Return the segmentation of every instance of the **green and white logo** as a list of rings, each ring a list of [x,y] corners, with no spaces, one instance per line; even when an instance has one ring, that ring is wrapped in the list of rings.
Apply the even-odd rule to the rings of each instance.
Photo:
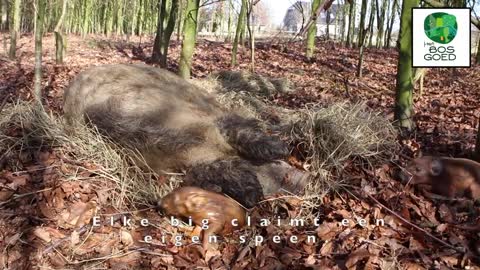
[[[429,15],[425,18],[424,23],[424,27],[425,33],[430,40],[443,44],[447,44],[451,42],[455,37],[457,33],[458,27],[457,21],[455,16],[447,13],[441,12],[437,12]]]
[[[471,10],[468,8],[425,8],[412,8],[412,67],[470,67],[471,63],[471,29]]]

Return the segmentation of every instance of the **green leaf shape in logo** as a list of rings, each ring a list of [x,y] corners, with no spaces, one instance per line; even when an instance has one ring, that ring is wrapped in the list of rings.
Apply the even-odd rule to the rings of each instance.
[[[453,15],[442,12],[438,12],[430,14],[426,17],[424,23],[424,27],[425,33],[430,40],[443,44],[447,44],[451,42],[455,37],[457,33],[458,27],[455,15]]]

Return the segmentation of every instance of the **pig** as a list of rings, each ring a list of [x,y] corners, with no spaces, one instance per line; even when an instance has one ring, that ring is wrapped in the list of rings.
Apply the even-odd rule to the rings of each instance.
[[[208,228],[202,230],[202,246],[206,252],[208,245],[208,239],[210,235],[217,233],[224,234],[231,234],[235,229],[239,229],[245,225],[246,221],[246,211],[235,201],[227,197],[214,192],[209,191],[196,187],[190,187],[188,186],[175,189],[164,197],[158,204],[165,214],[177,217],[186,218],[191,218],[195,225],[202,226],[202,220],[207,220],[208,224]]]
[[[100,132],[119,144],[139,151],[150,168],[160,174],[166,171],[187,171],[188,184],[205,188],[212,188],[238,200],[245,207],[251,208],[267,194],[284,190],[300,194],[308,181],[309,174],[279,161],[287,158],[289,154],[288,146],[274,131],[274,127],[259,120],[245,117],[234,111],[228,110],[217,103],[214,97],[189,82],[166,70],[144,65],[118,64],[98,66],[82,72],[67,87],[64,94],[64,113],[68,127],[85,123],[95,126]],[[230,160],[239,160],[233,168]],[[264,192],[263,187],[268,187],[268,193]]]
[[[458,196],[465,196],[474,199],[480,199],[480,163],[468,159],[428,156],[424,156],[412,160],[405,169],[408,173],[402,173],[401,178],[403,182],[409,182],[415,185],[423,184],[431,187],[431,191],[437,194],[452,198]]]

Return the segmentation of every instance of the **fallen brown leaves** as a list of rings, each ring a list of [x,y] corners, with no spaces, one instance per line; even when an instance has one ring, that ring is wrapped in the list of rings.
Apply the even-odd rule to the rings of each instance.
[[[61,269],[84,267],[105,267],[113,269],[187,269],[409,269],[454,268],[479,269],[479,206],[471,201],[428,198],[395,180],[396,165],[388,164],[374,171],[352,168],[349,192],[334,193],[326,197],[317,211],[318,227],[308,220],[305,226],[275,225],[251,227],[219,242],[203,257],[201,248],[191,243],[190,236],[199,234],[188,227],[172,227],[153,210],[124,213],[109,206],[109,187],[93,173],[96,161],[78,162],[57,149],[38,150],[34,155],[22,153],[8,161],[1,161],[0,182],[0,268],[16,269],[39,266]],[[364,78],[354,77],[358,51],[327,42],[319,45],[315,62],[304,61],[302,44],[292,44],[285,48],[274,45],[261,46],[256,50],[257,72],[267,76],[286,78],[292,81],[298,91],[292,94],[277,95],[270,98],[279,106],[298,108],[312,102],[325,104],[334,100],[368,100],[368,104],[392,119],[397,55],[394,50],[366,49]],[[416,118],[419,129],[417,135],[403,142],[407,156],[420,149],[426,153],[456,156],[466,155],[473,148],[480,108],[480,66],[469,69],[435,69],[426,74],[424,94],[415,93]],[[146,61],[153,42],[129,42],[92,37],[83,40],[74,36],[69,37],[69,48],[65,66],[55,66],[53,58],[53,36],[44,38],[44,89],[45,105],[54,113],[61,114],[63,89],[76,74],[90,66],[107,63],[132,63]],[[19,62],[0,59],[0,91],[10,94],[10,100],[32,98],[33,58],[33,42],[31,36],[20,39]],[[231,45],[200,40],[194,58],[193,71],[194,77],[204,77],[216,70],[229,69]],[[251,216],[270,218],[275,213],[287,220],[301,215],[297,200],[277,199],[263,203]],[[178,42],[173,42],[168,69],[175,70],[179,51]],[[261,235],[265,240],[257,247],[252,241],[241,244],[235,237],[245,233],[250,240]],[[249,69],[248,50],[239,52],[239,69]],[[178,248],[173,237],[177,232],[189,234]],[[102,216],[102,226],[92,227],[92,217]],[[125,216],[134,220],[135,225],[123,226],[121,219]],[[153,226],[144,227],[137,224],[146,217]],[[152,244],[144,243],[144,235],[152,236]],[[22,130],[12,130],[10,136],[21,136]],[[309,242],[308,236],[315,236],[316,243]],[[76,175],[78,179],[68,179],[65,175]],[[393,211],[387,211],[370,197]],[[273,240],[277,234],[281,242]],[[408,223],[416,224],[422,231]]]

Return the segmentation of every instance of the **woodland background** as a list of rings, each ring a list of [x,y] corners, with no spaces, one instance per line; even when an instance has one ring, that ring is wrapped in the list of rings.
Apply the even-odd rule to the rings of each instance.
[[[480,115],[480,4],[475,0],[402,0],[371,0],[292,2],[280,26],[270,25],[267,1],[257,0],[0,0],[1,55],[0,60],[0,269],[42,269],[182,269],[194,267],[201,269],[480,269],[479,203],[465,199],[451,200],[425,197],[423,193],[400,183],[394,173],[419,151],[427,154],[480,159],[479,119]],[[56,127],[62,114],[63,90],[79,72],[92,66],[107,63],[145,63],[178,73],[182,77],[206,86],[212,74],[224,70],[244,75],[250,86],[259,78],[282,78],[293,91],[270,93],[264,101],[278,108],[299,110],[315,104],[328,106],[337,102],[362,103],[397,127],[399,149],[392,150],[390,161],[373,167],[358,166],[353,159],[349,161],[341,177],[334,178],[338,185],[317,196],[315,205],[303,205],[297,198],[273,200],[255,210],[258,216],[281,212],[289,217],[303,216],[308,207],[310,217],[320,217],[323,221],[320,227],[273,226],[252,229],[254,234],[291,236],[300,235],[298,244],[283,241],[281,245],[269,241],[258,247],[225,242],[203,259],[194,245],[179,247],[169,245],[142,246],[142,236],[146,233],[160,238],[164,231],[174,232],[150,206],[144,208],[131,202],[106,180],[123,178],[121,159],[97,137],[83,134],[67,139]],[[472,7],[472,68],[412,69],[411,64],[411,7]],[[159,226],[142,231],[139,227],[123,228],[117,224],[95,232],[88,223],[98,205],[103,216],[125,214],[136,219],[147,217]],[[337,226],[340,220],[362,217],[370,221],[380,217],[388,221],[385,227],[350,225],[346,228]],[[314,245],[305,243],[307,233],[314,233],[322,240]],[[36,110],[46,112],[50,120],[35,122]],[[293,156],[291,162],[308,170],[308,162]],[[155,176],[155,183],[165,184],[166,176]]]

